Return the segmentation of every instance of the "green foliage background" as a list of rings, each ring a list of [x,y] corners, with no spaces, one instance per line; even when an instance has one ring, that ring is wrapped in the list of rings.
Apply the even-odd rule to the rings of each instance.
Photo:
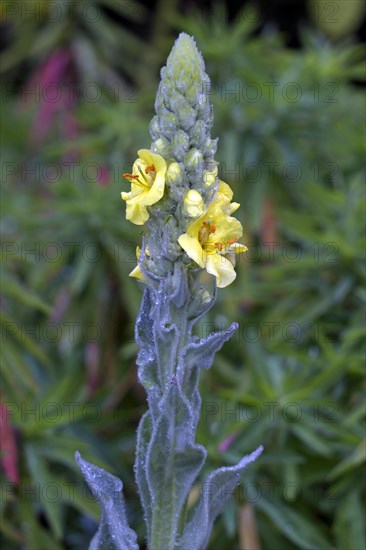
[[[135,428],[146,406],[144,394],[137,382],[133,330],[142,290],[128,275],[135,264],[134,250],[140,239],[139,229],[126,222],[119,194],[126,185],[119,175],[129,169],[139,148],[150,147],[149,127],[160,70],[180,30],[193,34],[204,57],[213,84],[211,96],[215,117],[213,136],[219,136],[220,177],[232,185],[250,252],[239,261],[237,282],[219,293],[217,305],[197,330],[202,336],[237,319],[240,333],[217,356],[213,368],[202,376],[202,421],[196,439],[210,449],[206,470],[231,464],[263,442],[266,451],[251,469],[213,531],[210,548],[289,550],[297,548],[364,550],[365,542],[364,412],[365,190],[362,170],[364,110],[361,86],[353,84],[363,79],[362,48],[340,33],[331,41],[315,29],[303,31],[301,49],[287,49],[282,36],[266,26],[259,34],[260,14],[248,8],[229,23],[223,7],[181,14],[175,2],[159,2],[153,15],[138,2],[93,1],[94,12],[85,11],[86,2],[60,1],[59,17],[51,17],[46,2],[27,1],[27,6],[36,5],[34,14],[23,11],[24,2],[7,2],[2,8],[2,23],[10,38],[2,56],[3,89],[2,112],[2,380],[3,425],[1,528],[4,549],[85,549],[98,522],[99,508],[88,495],[73,458],[74,451],[123,478],[131,523],[143,541],[143,528],[133,475]],[[57,100],[52,116],[44,111],[50,103],[41,91],[51,81],[61,90],[73,90],[69,103]],[[67,68],[54,80],[44,81],[47,59],[55,64],[60,52],[67,57]],[[150,26],[147,35],[139,29]]]

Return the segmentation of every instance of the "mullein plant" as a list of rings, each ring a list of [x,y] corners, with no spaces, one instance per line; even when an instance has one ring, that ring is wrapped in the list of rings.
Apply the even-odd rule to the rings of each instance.
[[[203,481],[200,498],[195,507],[188,508],[187,503],[190,492],[204,464],[207,454],[206,448],[194,441],[200,414],[201,400],[198,388],[200,370],[211,366],[215,354],[239,327],[235,322],[225,331],[214,333],[202,339],[192,334],[194,325],[214,305],[217,287],[222,288],[233,282],[236,276],[234,268],[236,255],[246,251],[246,247],[238,242],[242,234],[242,225],[232,214],[240,206],[232,200],[233,194],[228,184],[219,180],[217,166],[214,157],[218,141],[210,138],[212,122],[212,108],[208,100],[209,78],[205,72],[203,60],[192,38],[182,32],[176,42],[162,71],[155,104],[156,116],[152,119],[150,131],[153,141],[150,149],[140,149],[131,174],[122,174],[131,183],[131,191],[121,193],[126,205],[126,219],[144,228],[141,247],[137,248],[137,267],[129,274],[142,282],[144,290],[140,312],[136,322],[135,335],[139,348],[137,360],[139,380],[147,391],[148,409],[141,419],[137,435],[135,474],[145,518],[148,550],[203,550],[207,546],[214,521],[240,480],[243,470],[261,454],[262,446],[235,465],[215,470]],[[134,550],[138,548],[136,533],[128,526],[120,479],[86,461],[76,452],[76,459],[88,485],[102,507],[100,526],[91,543],[90,549],[109,549]],[[202,277],[204,269],[214,277]]]

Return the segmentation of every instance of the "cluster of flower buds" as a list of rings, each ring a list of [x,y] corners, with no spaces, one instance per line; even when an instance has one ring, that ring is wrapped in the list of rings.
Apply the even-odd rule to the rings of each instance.
[[[156,273],[156,265],[164,265],[167,272],[172,271],[172,263],[177,261],[179,254],[187,268],[200,268],[215,276],[218,287],[225,287],[235,279],[235,256],[246,251],[246,247],[238,242],[242,234],[242,227],[239,221],[230,215],[240,206],[231,202],[233,193],[228,184],[218,179],[217,164],[213,158],[217,141],[209,139],[212,122],[212,110],[208,100],[209,80],[204,70],[203,61],[190,37],[182,34],[179,39],[179,52],[176,45],[168,59],[167,65],[162,71],[162,78],[156,100],[156,115],[151,124],[152,143],[151,150],[142,149],[138,151],[139,158],[134,163],[131,174],[122,174],[131,184],[131,191],[122,193],[122,198],[126,203],[126,218],[136,225],[144,225],[148,220],[143,256],[139,247],[137,251],[139,265],[130,275],[148,283],[149,271]],[[193,67],[191,71],[187,71],[187,66]]]

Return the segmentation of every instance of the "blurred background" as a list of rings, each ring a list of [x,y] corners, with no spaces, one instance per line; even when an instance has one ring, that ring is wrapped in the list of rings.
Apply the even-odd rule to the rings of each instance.
[[[250,4],[179,1],[90,0],[4,0],[1,5],[2,222],[2,378],[1,531],[2,549],[85,549],[98,524],[99,507],[87,491],[74,462],[74,450],[123,479],[130,520],[144,548],[142,516],[133,477],[135,429],[147,405],[144,392],[137,382],[133,328],[141,297],[141,287],[127,275],[135,265],[135,246],[141,241],[140,229],[127,222],[120,194],[127,187],[120,174],[130,170],[137,149],[150,147],[149,128],[160,69],[180,31],[193,35],[206,62],[215,117],[213,137],[218,137],[219,176],[233,187],[249,251],[238,263],[236,283],[219,292],[216,306],[196,330],[202,336],[239,320],[240,330],[216,357],[213,368],[202,374],[202,417],[196,439],[210,450],[203,475],[214,468],[231,464],[263,442],[266,452],[248,472],[213,530],[211,550],[365,549],[364,492],[364,380],[365,230],[363,157],[365,4],[361,1],[254,1]],[[199,493],[199,479],[190,501]]]

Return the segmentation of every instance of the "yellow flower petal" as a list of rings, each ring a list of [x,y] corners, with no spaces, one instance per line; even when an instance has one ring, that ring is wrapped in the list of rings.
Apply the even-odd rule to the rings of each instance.
[[[215,276],[217,281],[216,280],[218,288],[223,288],[227,286],[233,282],[236,277],[236,273],[233,266],[231,262],[223,256],[219,254],[213,254],[207,255],[206,268],[207,272]]]
[[[218,194],[222,195],[223,198],[229,202],[230,202],[233,196],[233,192],[229,185],[225,182],[221,180],[220,181],[219,183]]]
[[[225,209],[226,214],[231,215],[233,213],[240,207],[240,203],[232,202],[234,203],[230,203]]]
[[[239,239],[242,235],[242,226],[239,220],[231,216],[227,216],[221,212],[220,214],[213,217],[213,222],[216,226],[216,230],[209,238],[209,242],[220,242],[224,244],[227,243],[233,239]]]
[[[198,240],[186,233],[181,235],[178,239],[178,242],[180,245],[190,258],[194,260],[201,268],[205,268],[205,257],[206,255],[203,250]]]
[[[138,264],[130,273],[129,276],[137,279],[143,281],[145,280],[140,268]]]
[[[137,266],[130,272],[129,276],[135,278],[140,279],[138,280],[144,281],[145,279],[138,263]],[[136,255],[138,261],[139,259],[141,254],[141,250],[139,246],[137,246],[136,249]]]
[[[246,252],[248,249],[246,246],[240,243],[234,243],[230,245],[230,251],[234,252],[236,255],[239,254]]]
[[[141,204],[141,199],[139,199],[139,196],[135,197],[130,197],[130,193],[123,193],[125,197],[122,196],[123,199],[126,200],[126,219],[137,225],[142,225],[148,220],[149,216],[148,212],[143,204]],[[126,199],[126,195],[129,195]]]
[[[148,165],[154,164],[156,169],[156,172],[164,171],[165,173],[166,169],[166,163],[163,157],[157,154],[151,152],[150,150],[146,149],[141,149],[137,151],[137,152],[140,158],[141,159]]]

